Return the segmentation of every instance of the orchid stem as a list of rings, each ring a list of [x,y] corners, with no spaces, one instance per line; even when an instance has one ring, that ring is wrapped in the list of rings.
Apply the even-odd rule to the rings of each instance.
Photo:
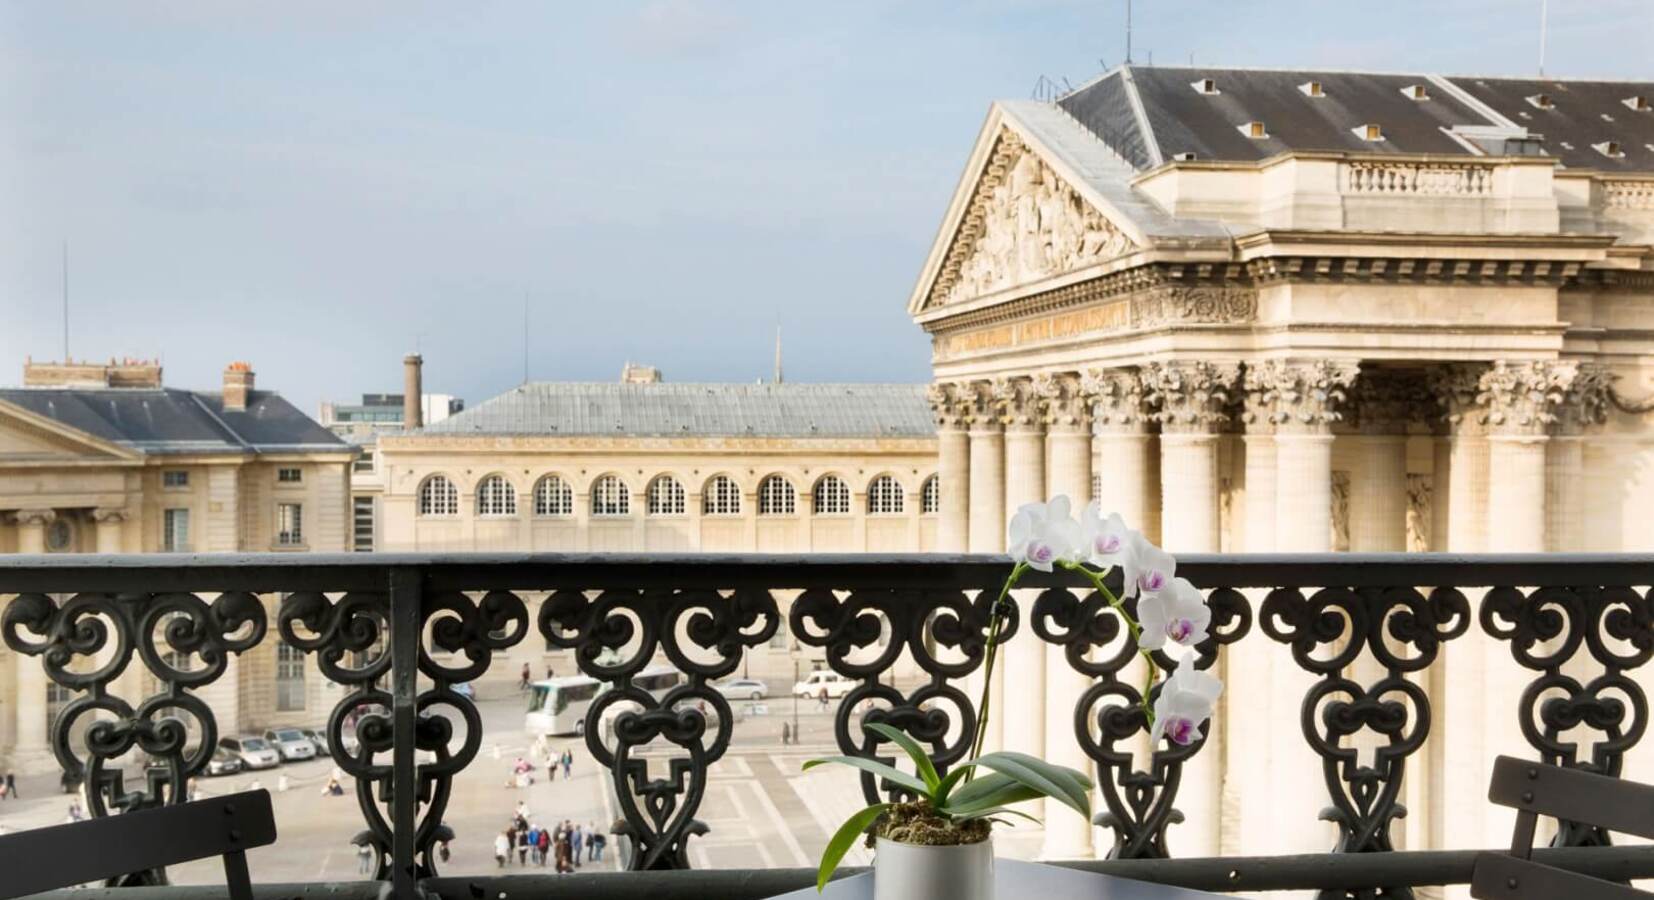
[[[1117,612],[1125,622],[1134,645],[1139,643],[1142,627],[1127,611],[1122,601],[1104,583],[1103,574],[1095,571],[1080,563],[1060,562],[1063,568],[1083,574]],[[1139,701],[1148,725],[1151,729],[1155,719],[1150,693],[1158,675],[1158,668],[1153,658],[1152,651],[1139,648],[1138,652],[1147,665],[1147,673]]]
[[[1027,562],[1018,562],[1007,578],[990,610],[990,621],[983,668],[985,677],[978,706],[978,719],[971,749],[970,758],[974,759],[980,755],[990,711],[990,694],[994,666],[997,656],[1000,626],[1003,619],[1002,609],[1010,591],[1028,567]],[[965,779],[967,783],[974,777],[975,767],[966,773]]]

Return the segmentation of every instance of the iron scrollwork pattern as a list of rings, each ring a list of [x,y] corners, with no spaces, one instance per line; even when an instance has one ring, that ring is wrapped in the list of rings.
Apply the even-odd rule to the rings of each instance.
[[[19,594],[8,606],[0,629],[11,651],[41,658],[46,675],[61,688],[80,693],[56,714],[50,728],[51,747],[67,784],[82,783],[89,815],[98,816],[187,802],[191,780],[205,768],[218,743],[217,721],[211,709],[195,692],[222,677],[232,656],[253,648],[266,636],[265,610],[253,594],[226,591],[209,604],[192,593],[131,594],[79,593],[60,605],[46,593]],[[110,691],[113,684],[130,666],[135,651],[161,688],[135,706]],[[126,786],[118,760],[135,749],[146,757],[144,786]],[[167,884],[164,870],[154,869],[110,879],[110,885]],[[84,754],[76,746],[77,721],[92,717],[81,738]]]
[[[1479,623],[1488,634],[1508,643],[1516,663],[1540,674],[1527,685],[1519,701],[1518,715],[1522,734],[1543,761],[1619,778],[1626,751],[1636,745],[1648,727],[1649,711],[1645,690],[1627,673],[1646,664],[1654,654],[1654,604],[1632,587],[1542,587],[1525,594],[1516,587],[1494,587],[1482,600]],[[1552,846],[1603,846],[1611,843],[1608,832],[1598,827],[1562,821]],[[1581,647],[1604,671],[1584,682],[1563,668],[1583,669],[1591,664],[1580,653]],[[1576,729],[1584,729],[1590,745],[1589,755],[1582,754],[1582,741],[1566,737]]]
[[[929,755],[940,774],[967,755],[978,719],[973,700],[952,681],[974,673],[983,661],[994,590],[981,590],[973,602],[961,591],[937,591],[857,589],[841,600],[833,589],[816,588],[804,591],[791,606],[789,623],[800,644],[825,648],[827,663],[834,672],[861,681],[840,700],[834,719],[834,739],[843,753],[895,764],[897,757],[877,752],[886,740],[864,726],[878,722],[901,730],[930,749]],[[905,649],[929,678],[907,695],[878,677],[891,669]],[[908,798],[905,791],[864,771],[860,776],[863,792],[869,803]],[[1013,598],[1001,614],[1001,642],[1017,634],[1019,618]],[[939,649],[956,651],[958,658],[942,658]]]
[[[1320,816],[1339,828],[1334,853],[1383,852],[1392,850],[1391,822],[1407,814],[1399,799],[1407,759],[1421,747],[1431,728],[1431,707],[1427,691],[1407,675],[1424,671],[1435,661],[1442,643],[1464,634],[1472,620],[1468,603],[1457,589],[1437,588],[1428,597],[1411,587],[1353,589],[1328,587],[1306,596],[1296,587],[1271,590],[1260,610],[1260,626],[1272,639],[1289,645],[1297,666],[1322,678],[1305,695],[1301,708],[1301,725],[1305,739],[1320,758],[1331,804]],[[1351,670],[1365,650],[1386,673],[1368,686],[1351,677]],[[1322,897],[1411,897],[1411,890],[1376,888],[1345,893],[1323,892]],[[1362,764],[1360,750],[1349,741],[1366,731],[1377,741],[1368,764]]]
[[[1094,823],[1112,830],[1116,839],[1108,854],[1109,859],[1168,858],[1167,828],[1184,820],[1174,805],[1184,764],[1205,746],[1206,736],[1189,745],[1154,750],[1148,770],[1135,769],[1130,742],[1149,733],[1150,725],[1142,707],[1143,692],[1123,673],[1139,655],[1122,618],[1106,598],[1096,591],[1086,591],[1082,599],[1069,588],[1047,588],[1035,600],[1031,627],[1044,642],[1063,646],[1069,666],[1095,680],[1076,703],[1074,713],[1075,736],[1081,748],[1098,766],[1097,784],[1106,809],[1098,813]],[[1208,599],[1213,615],[1208,636],[1183,663],[1204,670],[1215,664],[1220,647],[1240,640],[1251,629],[1252,611],[1244,597],[1234,589],[1220,588],[1210,592]],[[1155,651],[1154,660],[1164,674],[1181,664],[1163,651]],[[1105,582],[1117,595],[1120,590],[1119,572],[1112,572]],[[1136,617],[1136,600],[1123,600],[1127,612]],[[1159,684],[1151,691],[1150,704],[1159,693]]]
[[[727,699],[707,683],[735,672],[746,648],[765,644],[780,626],[779,606],[767,590],[739,589],[727,596],[716,590],[607,590],[592,598],[584,591],[568,589],[555,592],[541,605],[538,627],[550,645],[574,650],[581,671],[612,685],[592,702],[580,729],[595,760],[613,773],[617,801],[636,850],[631,856],[631,870],[689,868],[688,839],[707,832],[707,826],[695,818],[706,789],[710,766],[725,754],[733,732],[733,712]],[[687,679],[662,693],[638,683],[658,648]],[[667,773],[651,777],[649,762],[637,754],[658,739],[679,750],[667,762]],[[605,741],[604,724],[612,721],[613,745]]]

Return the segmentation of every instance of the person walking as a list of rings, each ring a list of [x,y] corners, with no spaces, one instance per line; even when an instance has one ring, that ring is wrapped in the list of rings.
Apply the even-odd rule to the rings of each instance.
[[[821,710],[826,711],[829,707],[829,694],[827,689],[824,685],[820,690],[818,698]]]
[[[581,854],[584,837],[580,827],[577,824],[571,827],[571,836],[570,840],[571,850],[571,858],[574,865],[578,869],[582,864],[582,858]]]
[[[555,843],[556,851],[556,871],[561,874],[571,873],[573,869],[570,859],[570,840],[566,824],[559,827]]]
[[[537,843],[538,863],[540,867],[545,867],[551,848],[551,834],[549,829],[542,828],[539,833]]]
[[[494,851],[497,863],[497,867],[503,868],[510,853],[510,838],[508,832],[503,831],[497,835],[495,840]]]
[[[531,677],[531,671],[529,663],[525,662],[522,667],[520,678],[519,690],[524,691],[528,690]]]
[[[539,839],[541,832],[539,824],[531,824],[527,834],[527,842],[531,861],[538,865],[539,859]]]
[[[373,875],[372,869],[373,851],[370,841],[364,841],[357,845],[358,875]]]
[[[789,723],[783,722],[781,734],[781,743],[785,746],[789,744],[791,735]]]
[[[15,779],[15,773],[8,772],[5,776],[6,797],[9,799],[19,799],[19,795],[17,791]]]
[[[528,830],[524,829],[518,833],[518,862],[520,866],[526,866],[528,862],[529,843]]]
[[[565,749],[561,760],[565,781],[571,777],[571,770],[573,759],[572,751]]]
[[[506,860],[509,861],[517,842],[517,831],[514,824],[504,831],[503,836],[504,840],[503,849],[503,854]]]
[[[605,840],[604,836],[598,829],[595,822],[590,822],[587,827],[588,861],[601,861],[601,853]]]
[[[549,680],[555,677],[554,672],[552,665],[548,663],[546,667],[546,679]]]

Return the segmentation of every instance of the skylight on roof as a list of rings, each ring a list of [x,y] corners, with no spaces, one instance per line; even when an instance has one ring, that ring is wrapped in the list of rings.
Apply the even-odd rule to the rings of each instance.
[[[1528,104],[1538,109],[1547,110],[1553,109],[1555,105],[1553,100],[1548,94],[1542,93],[1528,96],[1525,99]]]
[[[1299,90],[1308,97],[1315,98],[1321,98],[1325,96],[1324,88],[1321,82],[1312,80],[1304,83],[1298,86]]]
[[[1215,95],[1221,93],[1218,89],[1214,78],[1206,77],[1191,83],[1191,87],[1198,93],[1206,95]]]
[[[1265,124],[1261,121],[1251,121],[1236,127],[1243,135],[1251,139],[1265,139],[1269,137]]]
[[[1412,100],[1417,101],[1426,101],[1430,99],[1430,95],[1427,86],[1422,84],[1410,84],[1400,89],[1402,94]]]

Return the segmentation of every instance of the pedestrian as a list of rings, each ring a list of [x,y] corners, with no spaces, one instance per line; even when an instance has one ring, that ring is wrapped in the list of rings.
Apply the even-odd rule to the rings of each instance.
[[[549,829],[541,829],[538,836],[537,847],[538,863],[542,868],[546,865],[551,846],[551,834]]]
[[[821,688],[818,698],[821,709],[825,711],[829,708],[829,694],[827,689],[825,686]]]
[[[514,814],[514,818],[518,825],[519,830],[526,829],[528,819],[531,814],[524,801],[519,800]]]
[[[527,841],[532,861],[538,864],[539,860],[539,839],[541,832],[540,826],[536,823],[530,825],[527,835]]]
[[[518,832],[518,844],[517,848],[519,865],[524,866],[528,864],[528,854],[529,848],[528,831],[525,829]]]
[[[4,782],[6,789],[6,795],[8,799],[20,799],[16,786],[14,773],[8,772],[5,776]]]
[[[546,759],[546,768],[548,781],[554,782],[557,776],[559,755],[554,751],[548,751]]]
[[[581,854],[584,837],[579,825],[574,825],[571,829],[570,843],[571,847],[571,858],[575,867],[578,868],[581,866]]]
[[[372,870],[373,850],[370,842],[363,840],[357,847],[358,875],[369,875],[373,874]]]
[[[601,861],[603,852],[606,845],[606,838],[604,834],[597,830],[595,823],[591,823],[589,831],[590,833],[588,839],[591,849],[591,859],[597,861]]]
[[[784,746],[790,744],[790,725],[784,721],[781,733],[781,741]]]
[[[519,688],[520,691],[526,691],[529,687],[531,676],[531,672],[529,664],[525,662],[522,667]]]
[[[546,667],[546,679],[549,680],[555,678],[554,671],[552,665],[548,663]]]
[[[503,831],[496,836],[494,850],[498,868],[503,868],[510,851],[510,840],[507,832]]]
[[[513,849],[516,845],[517,841],[517,831],[514,824],[504,831],[503,835],[504,841],[502,853],[506,860],[509,861],[511,857]]]
[[[562,766],[565,779],[571,778],[571,770],[573,759],[572,751],[565,749],[562,758]]]

